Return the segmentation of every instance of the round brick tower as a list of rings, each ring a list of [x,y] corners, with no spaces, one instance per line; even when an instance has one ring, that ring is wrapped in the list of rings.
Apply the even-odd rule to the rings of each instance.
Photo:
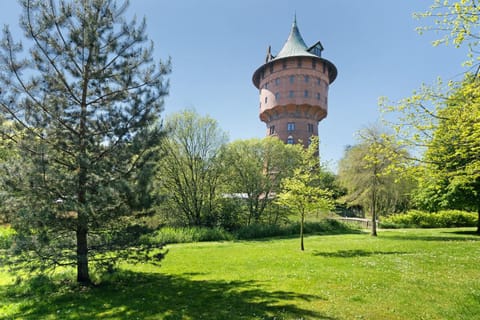
[[[318,123],[327,116],[328,104],[328,87],[336,79],[337,70],[334,64],[320,56],[324,46],[319,41],[309,48],[305,43],[299,31],[295,17],[289,37],[277,56],[273,56],[269,46],[265,63],[253,73],[253,82],[260,92],[260,119],[267,125],[267,136],[277,136],[286,143],[292,144],[301,142],[306,147],[311,136],[318,136]]]

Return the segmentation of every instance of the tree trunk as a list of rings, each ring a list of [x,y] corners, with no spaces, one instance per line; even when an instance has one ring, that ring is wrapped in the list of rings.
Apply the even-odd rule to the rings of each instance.
[[[88,232],[88,219],[86,211],[85,213],[86,201],[87,170],[85,167],[83,155],[80,155],[80,166],[78,180],[78,201],[81,207],[79,209],[77,213],[77,228],[76,232],[77,242],[77,282],[88,285],[92,283],[89,275],[88,258],[88,244],[87,240]]]
[[[79,221],[77,227],[76,236],[77,234],[77,282],[82,284],[87,285],[91,284],[91,280],[89,275],[88,258],[87,227],[85,226],[83,221]]]
[[[87,173],[88,169],[87,160],[87,143],[86,139],[87,131],[86,127],[87,117],[87,108],[86,101],[88,80],[85,80],[83,84],[83,90],[79,124],[79,153],[77,161],[78,161],[78,186],[77,195],[80,206],[77,213],[77,228],[76,232],[77,242],[77,282],[87,285],[91,284],[91,280],[89,275],[88,256],[88,244],[87,240],[88,232],[88,218],[86,210],[86,206],[87,200],[86,196],[87,192]],[[85,79],[88,79],[88,65],[85,68]]]
[[[301,244],[300,242],[301,247],[301,251],[304,251],[304,216],[303,212],[301,217],[300,232],[300,236]]]
[[[87,178],[86,169],[84,166],[84,160],[81,155],[80,162],[80,167],[78,179],[78,200],[81,206],[77,213],[77,228],[76,232],[77,242],[77,282],[88,285],[92,283],[89,275],[88,258],[88,243],[87,239],[88,233],[88,219],[86,211],[85,213],[86,201],[86,190]]]
[[[479,236],[480,234],[480,205],[477,210],[478,214],[477,221],[477,228],[476,232]]]
[[[376,217],[377,213],[376,212],[376,193],[374,192],[372,192],[372,225],[371,236],[377,236],[377,232]]]

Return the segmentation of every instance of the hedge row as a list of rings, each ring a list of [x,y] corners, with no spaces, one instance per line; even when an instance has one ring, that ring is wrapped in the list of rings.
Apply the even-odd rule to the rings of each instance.
[[[473,227],[477,225],[478,217],[477,213],[468,212],[457,210],[446,210],[432,213],[416,210],[411,210],[404,214],[393,215],[383,219],[380,223],[380,228],[439,228],[462,227]]]
[[[179,228],[169,227],[164,227],[155,232],[155,235],[148,240],[152,242],[165,244],[174,243],[181,243],[209,241],[244,240],[277,237],[286,237],[298,235],[300,228],[299,223],[293,223],[282,225],[256,224],[242,227],[237,230],[230,232],[220,228],[190,227]],[[304,234],[320,234],[324,233],[331,234],[350,233],[357,232],[359,230],[336,220],[327,219],[319,222],[309,222],[305,224]]]

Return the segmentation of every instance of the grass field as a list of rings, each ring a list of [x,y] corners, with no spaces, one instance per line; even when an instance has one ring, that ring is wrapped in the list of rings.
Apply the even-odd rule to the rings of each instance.
[[[268,319],[480,319],[480,237],[473,235],[473,229],[411,229],[405,230],[380,231],[377,239],[365,234],[310,236],[305,239],[306,251],[300,252],[298,239],[277,239],[262,241],[216,242],[170,245],[168,253],[161,267],[145,265],[125,266],[121,273],[93,288],[79,288],[72,284],[35,279],[22,285],[16,285],[6,273],[0,273],[0,318],[7,319]]]

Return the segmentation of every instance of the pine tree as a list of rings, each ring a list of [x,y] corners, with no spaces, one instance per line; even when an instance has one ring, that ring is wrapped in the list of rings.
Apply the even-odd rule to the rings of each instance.
[[[2,120],[13,122],[15,130],[3,130],[1,135],[14,141],[22,160],[16,171],[5,173],[4,182],[12,198],[11,209],[15,212],[12,224],[17,233],[14,249],[17,266],[25,265],[49,267],[63,265],[77,267],[77,282],[87,284],[91,283],[90,266],[112,266],[117,258],[133,258],[135,253],[144,252],[138,238],[139,230],[133,208],[138,209],[139,202],[134,189],[140,186],[135,181],[152,155],[151,147],[158,144],[162,135],[159,118],[168,84],[164,78],[170,71],[170,63],[155,63],[153,56],[153,44],[148,42],[145,19],[128,21],[124,17],[129,2],[118,4],[112,0],[51,1],[23,0],[20,25],[31,48],[26,53],[20,42],[15,42],[9,29],[5,27],[0,52],[0,107]]]

